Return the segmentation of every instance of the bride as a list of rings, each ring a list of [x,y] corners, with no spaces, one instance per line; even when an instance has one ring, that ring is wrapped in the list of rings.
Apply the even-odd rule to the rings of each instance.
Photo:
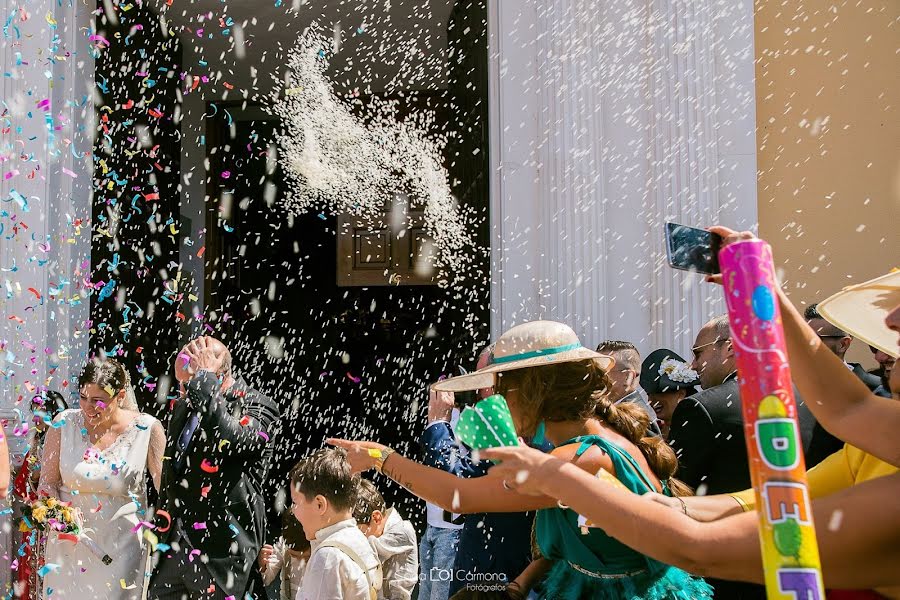
[[[80,409],[66,410],[58,416],[46,439],[38,493],[70,503],[82,513],[84,531],[113,561],[108,565],[82,544],[49,536],[46,549],[42,597],[55,598],[105,598],[113,600],[140,599],[144,588],[145,554],[144,528],[139,523],[147,520],[147,496],[146,475],[149,470],[154,485],[158,490],[165,442],[165,433],[159,421],[149,415],[139,412],[126,368],[117,360],[93,358],[84,368],[79,377]]]

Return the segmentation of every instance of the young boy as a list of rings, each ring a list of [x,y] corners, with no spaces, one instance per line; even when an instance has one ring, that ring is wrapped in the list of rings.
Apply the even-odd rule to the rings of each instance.
[[[343,450],[330,448],[319,450],[296,465],[292,470],[290,479],[293,512],[311,543],[311,554],[295,600],[375,600],[382,583],[381,565],[352,516],[358,492],[359,476],[352,474],[350,465]]]
[[[361,480],[354,516],[360,529],[366,536],[382,565],[383,571],[383,583],[379,597],[388,600],[410,600],[418,578],[418,545],[415,532],[411,523],[403,519],[395,507],[387,510],[385,501],[375,486],[369,480]]]

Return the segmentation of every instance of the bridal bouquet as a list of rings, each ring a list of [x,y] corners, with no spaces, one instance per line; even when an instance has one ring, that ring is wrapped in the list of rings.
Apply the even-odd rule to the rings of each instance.
[[[52,497],[42,497],[25,506],[23,512],[26,519],[26,524],[31,529],[37,529],[41,531],[53,531],[59,533],[69,533],[76,534],[81,530],[76,509]]]
[[[111,564],[112,558],[105,552],[88,536],[83,531],[82,516],[78,510],[70,505],[52,497],[41,497],[23,508],[24,517],[23,523],[27,528],[57,533],[59,538],[82,544],[86,547],[106,565]]]

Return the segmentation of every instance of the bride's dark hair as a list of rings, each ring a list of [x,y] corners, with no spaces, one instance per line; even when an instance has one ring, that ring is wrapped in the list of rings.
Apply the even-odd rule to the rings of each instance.
[[[78,381],[80,388],[86,385],[94,384],[106,391],[113,390],[112,396],[118,394],[121,390],[126,389],[128,382],[128,376],[124,367],[119,361],[110,358],[102,359],[98,357],[93,357],[85,366],[80,373]]]

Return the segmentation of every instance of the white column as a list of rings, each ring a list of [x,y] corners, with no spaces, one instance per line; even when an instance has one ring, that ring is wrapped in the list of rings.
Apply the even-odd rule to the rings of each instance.
[[[0,46],[0,59],[3,65],[2,98],[9,111],[3,126],[11,131],[3,134],[0,191],[3,231],[0,237],[0,290],[3,305],[0,314],[0,367],[3,371],[1,407],[17,406],[27,411],[33,390],[49,381],[49,387],[63,391],[63,382],[81,366],[86,354],[88,334],[85,330],[89,301],[81,285],[91,270],[79,268],[89,258],[92,133],[94,128],[93,91],[93,63],[86,34],[90,21],[89,9],[80,3],[60,7],[54,0],[26,4],[25,13],[7,0],[4,14],[15,15]],[[83,224],[77,234],[76,219]]]
[[[745,226],[755,224],[755,161],[752,29],[752,2],[743,0],[736,7],[714,8],[713,3],[660,0],[589,1],[585,0],[491,2],[489,26],[493,246],[494,279],[492,285],[493,335],[526,319],[547,318],[568,322],[588,346],[612,338],[633,341],[645,352],[665,344],[684,353],[703,320],[722,310],[718,291],[664,266],[663,223],[667,219],[700,226],[721,222]],[[717,27],[726,18],[739,40],[722,43]]]

